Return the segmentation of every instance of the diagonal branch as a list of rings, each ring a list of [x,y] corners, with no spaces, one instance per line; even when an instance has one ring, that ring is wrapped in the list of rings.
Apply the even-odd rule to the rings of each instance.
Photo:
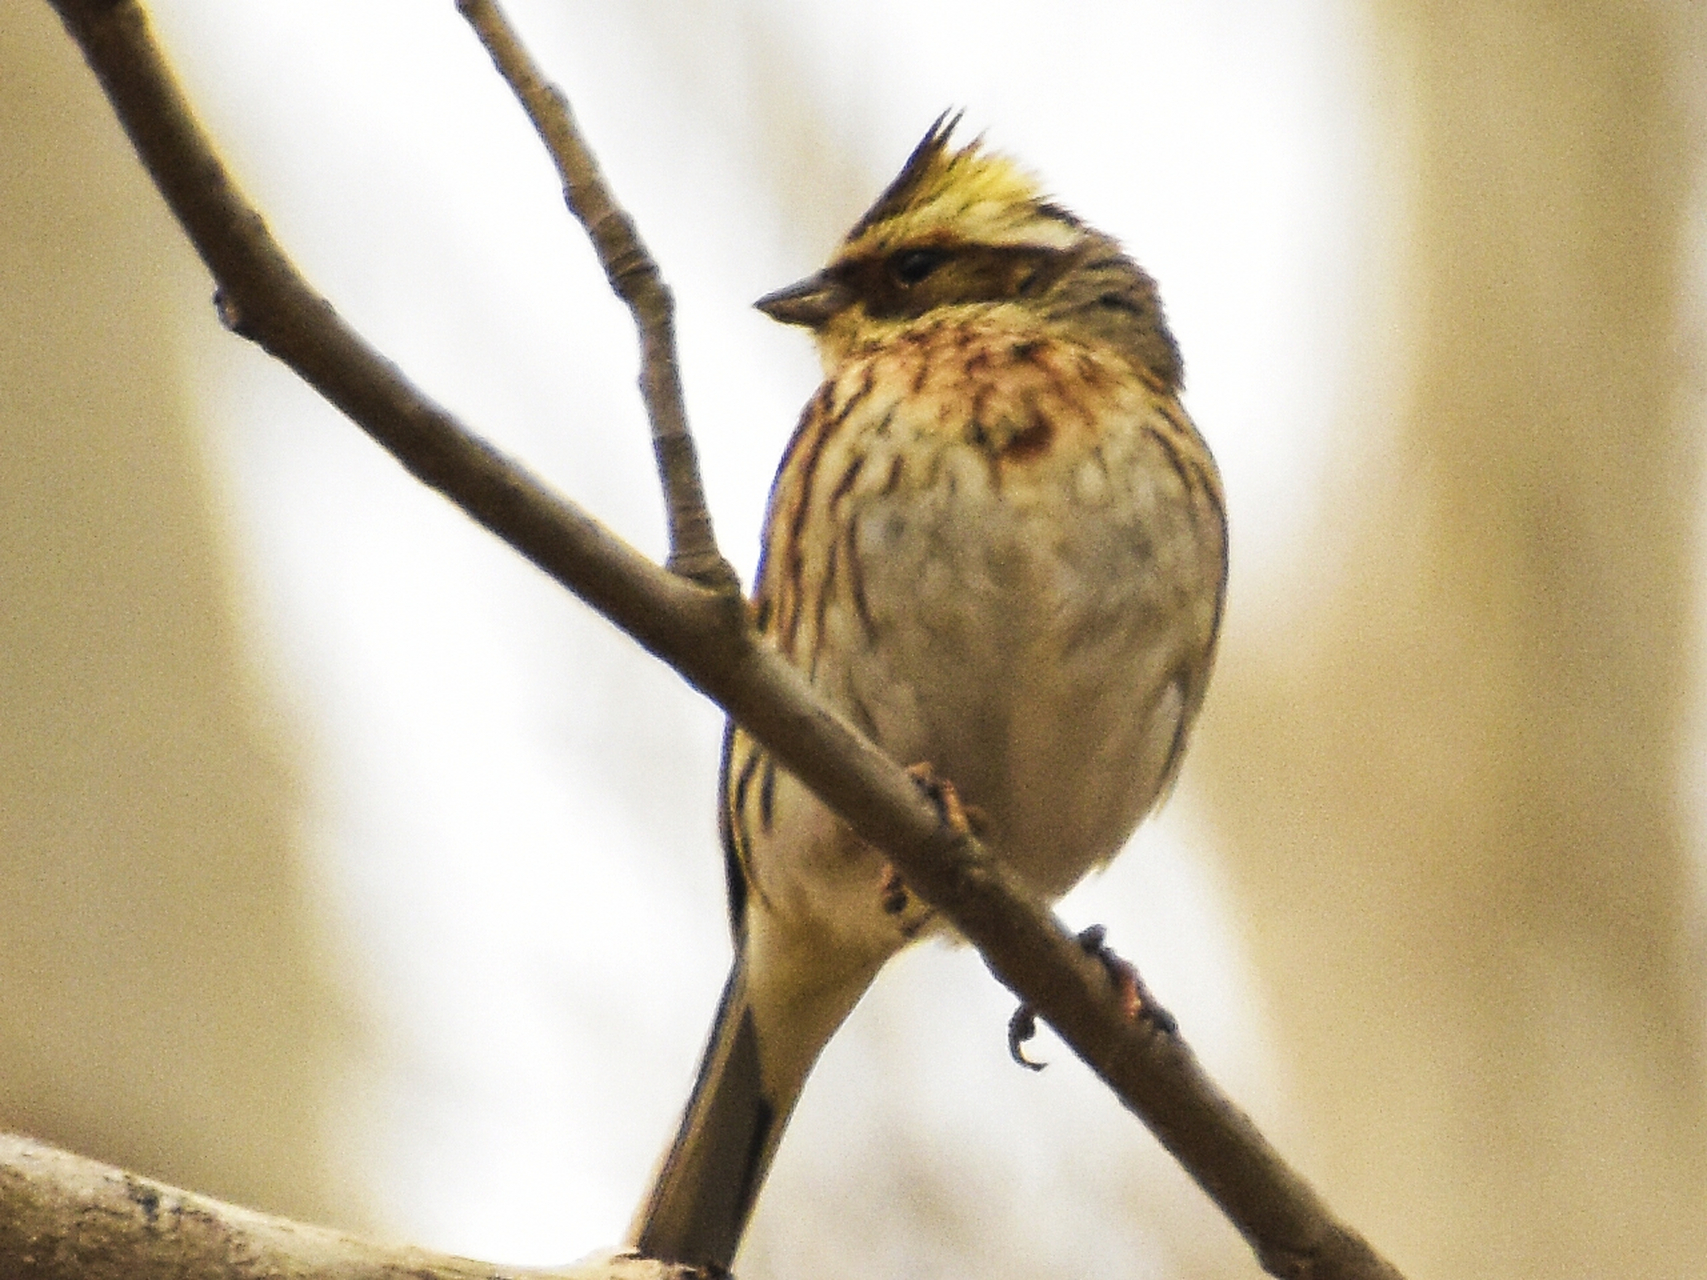
[[[577,128],[564,93],[545,79],[500,8],[490,0],[456,0],[458,9],[474,29],[502,75],[522,105],[559,171],[566,203],[591,238],[613,289],[633,313],[642,343],[641,391],[652,429],[654,448],[669,521],[670,569],[711,587],[733,587],[738,580],[717,547],[699,473],[696,449],[688,427],[675,352],[673,297],[630,217],[614,200],[592,153]]]
[[[1179,1036],[1127,1017],[1102,965],[1087,957],[1053,915],[973,839],[949,832],[905,772],[812,694],[803,677],[755,637],[732,578],[704,586],[649,562],[581,510],[470,433],[356,334],[298,274],[233,183],[170,76],[136,0],[50,0],[80,47],[148,171],[216,280],[221,314],[230,327],[285,362],[411,471],[627,632],[725,709],[868,841],[885,852],[913,887],[977,946],[998,978],[1038,1011],[1160,1139],[1243,1233],[1270,1274],[1319,1280],[1399,1280],[1399,1274],[1327,1208],[1207,1077]],[[604,259],[614,282],[627,277],[623,260]],[[566,111],[556,124],[574,136]]]

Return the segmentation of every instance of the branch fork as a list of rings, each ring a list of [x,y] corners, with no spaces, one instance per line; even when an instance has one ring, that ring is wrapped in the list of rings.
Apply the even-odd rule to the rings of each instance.
[[[590,234],[612,286],[634,314],[642,352],[641,384],[669,519],[669,567],[650,562],[582,510],[474,435],[362,339],[302,278],[233,183],[176,85],[136,0],[49,0],[80,47],[144,165],[215,279],[221,316],[230,328],[287,364],[412,472],[624,630],[720,705],[898,869],[907,883],[977,946],[997,978],[1042,1015],[1178,1159],[1243,1234],[1270,1275],[1319,1280],[1401,1280],[1398,1272],[1330,1211],[1203,1072],[1183,1039],[1127,1015],[1106,970],[967,830],[951,831],[905,771],[814,695],[802,676],[755,636],[736,576],[716,545],[681,395],[670,292],[630,220],[612,198],[560,92],[545,81],[493,0],[455,0],[529,115],[558,168],[568,206]],[[114,1232],[98,1241],[78,1225],[90,1179],[126,1175],[14,1139],[0,1146],[0,1208],[0,1270],[41,1280],[110,1275],[401,1277],[520,1275],[407,1250],[388,1250],[160,1188],[157,1203],[194,1203],[196,1213],[236,1232],[233,1250],[189,1252],[167,1267],[151,1253],[161,1232],[159,1212],[109,1216]],[[638,1280],[640,1259],[614,1254],[600,1269],[532,1274],[590,1280]],[[243,1230],[270,1231],[265,1265]],[[686,1280],[687,1271],[667,1267],[647,1274]]]

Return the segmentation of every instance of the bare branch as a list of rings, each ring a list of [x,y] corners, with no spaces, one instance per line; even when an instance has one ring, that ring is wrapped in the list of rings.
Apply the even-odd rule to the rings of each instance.
[[[145,165],[217,281],[221,311],[230,326],[288,364],[410,470],[638,640],[725,709],[868,841],[885,852],[913,887],[977,946],[998,978],[1038,1011],[1153,1131],[1245,1235],[1271,1275],[1322,1280],[1399,1280],[1399,1274],[1329,1211],[1203,1072],[1179,1036],[1127,1017],[1102,965],[1088,957],[1053,915],[974,840],[949,831],[906,773],[815,696],[799,673],[755,638],[732,580],[709,589],[656,566],[464,428],[362,340],[296,272],[235,186],[180,95],[135,0],[50,0],[87,58]],[[595,238],[612,222],[594,217]]]
[[[458,9],[475,30],[500,73],[519,100],[558,169],[567,206],[587,230],[614,291],[630,308],[640,335],[642,358],[640,388],[652,429],[654,448],[669,521],[670,569],[713,588],[733,588],[738,580],[717,546],[701,482],[696,449],[687,424],[675,350],[673,296],[629,215],[616,203],[560,89],[546,80],[495,0],[456,0]]]
[[[336,1231],[259,1213],[184,1191],[20,1137],[0,1135],[0,1271],[13,1280],[303,1280],[616,1280],[705,1280],[697,1269],[619,1254],[553,1270],[508,1268],[407,1247],[383,1246]]]

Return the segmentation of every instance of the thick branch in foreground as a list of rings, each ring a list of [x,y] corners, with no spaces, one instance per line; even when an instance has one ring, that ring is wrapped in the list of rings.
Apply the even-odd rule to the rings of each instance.
[[[0,1135],[0,1272],[13,1280],[354,1280],[704,1280],[695,1269],[621,1255],[553,1270],[506,1268],[407,1247],[382,1246],[326,1228],[310,1226],[240,1208],[171,1187],[19,1137]]]
[[[133,0],[51,0],[84,53],[151,175],[217,281],[222,311],[231,327],[289,365],[410,470],[642,643],[725,709],[868,841],[885,852],[915,889],[976,945],[998,978],[1041,1014],[1157,1136],[1237,1226],[1272,1275],[1327,1280],[1398,1280],[1398,1273],[1327,1209],[1204,1073],[1180,1037],[1127,1017],[1102,965],[1086,956],[1067,929],[973,839],[949,831],[906,773],[815,696],[799,673],[756,639],[734,586],[710,590],[651,563],[575,506],[475,437],[362,340],[297,273],[234,185],[182,99]]]

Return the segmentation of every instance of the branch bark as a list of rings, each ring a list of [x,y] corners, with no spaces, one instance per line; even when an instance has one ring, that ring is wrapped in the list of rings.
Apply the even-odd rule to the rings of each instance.
[[[1179,1035],[1127,1018],[1101,964],[1088,958],[1060,922],[973,839],[949,831],[906,773],[847,722],[818,702],[801,675],[756,638],[734,578],[710,572],[705,585],[651,563],[574,505],[479,439],[410,383],[304,282],[231,180],[175,84],[136,0],[50,0],[95,73],[149,173],[216,280],[219,310],[227,325],[291,367],[416,475],[624,630],[731,714],[868,841],[883,850],[914,888],[975,944],[998,979],[1039,1012],[1151,1130],[1236,1225],[1271,1275],[1326,1280],[1400,1280],[1398,1272],[1330,1211],[1207,1076]],[[612,231],[624,225],[558,92],[495,49],[556,156],[578,157],[564,176],[569,205],[588,225],[614,287],[661,280],[636,236]],[[646,364],[642,379],[658,437],[688,439],[685,417],[667,406],[676,375],[668,328],[668,294],[662,292],[662,324],[636,306]],[[703,531],[699,568],[720,561],[706,520]],[[660,446],[660,466],[668,489],[681,459]],[[494,14],[487,0],[460,0],[471,20]],[[679,493],[670,493],[673,535],[699,539],[699,532],[676,530]]]
[[[567,206],[586,229],[613,290],[632,312],[641,339],[642,367],[639,383],[650,424],[669,525],[670,569],[712,588],[738,589],[737,575],[717,547],[700,477],[696,450],[688,425],[675,352],[673,296],[632,221],[611,194],[591,150],[575,123],[565,94],[544,77],[499,7],[490,0],[456,0],[457,8],[474,29],[535,128],[558,170]]]
[[[382,1246],[340,1232],[259,1213],[197,1195],[19,1137],[0,1135],[0,1271],[16,1280],[334,1280],[705,1280],[697,1269],[619,1255],[552,1270],[507,1268],[408,1247]]]

